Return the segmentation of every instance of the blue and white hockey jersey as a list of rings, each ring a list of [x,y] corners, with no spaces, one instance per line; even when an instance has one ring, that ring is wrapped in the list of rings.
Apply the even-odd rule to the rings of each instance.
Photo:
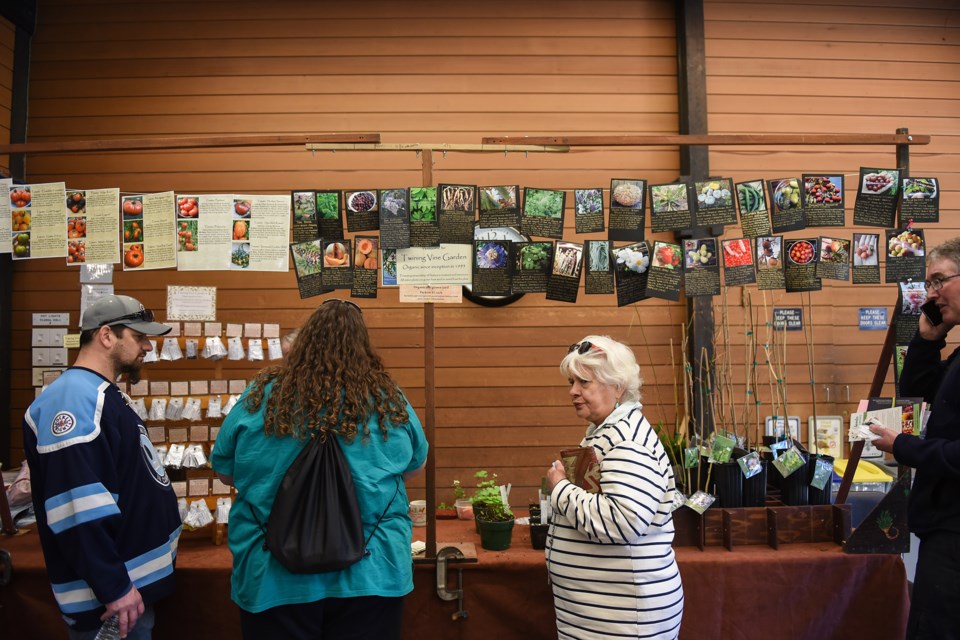
[[[67,370],[35,399],[23,417],[24,446],[31,471],[33,499],[47,570],[58,606],[70,626],[80,631],[97,628],[104,605],[125,595],[134,584],[148,605],[173,592],[173,574],[181,523],[175,496],[166,473],[139,417],[127,405],[117,386],[92,370],[74,367]]]

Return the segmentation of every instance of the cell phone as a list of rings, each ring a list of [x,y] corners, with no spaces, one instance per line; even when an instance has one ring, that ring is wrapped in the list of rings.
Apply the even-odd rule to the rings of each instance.
[[[939,326],[943,321],[943,317],[938,307],[933,300],[925,302],[921,307],[921,311],[933,326]]]

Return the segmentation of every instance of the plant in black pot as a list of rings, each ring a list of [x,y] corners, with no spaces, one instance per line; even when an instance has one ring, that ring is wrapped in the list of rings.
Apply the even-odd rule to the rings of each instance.
[[[514,514],[503,500],[496,474],[491,476],[485,471],[479,471],[474,475],[478,480],[477,489],[472,499],[473,506],[478,530],[480,534],[482,548],[490,550],[504,550],[510,547],[514,522]]]

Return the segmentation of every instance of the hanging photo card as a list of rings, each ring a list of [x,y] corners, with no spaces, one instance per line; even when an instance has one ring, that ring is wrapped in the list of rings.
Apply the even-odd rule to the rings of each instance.
[[[474,253],[472,283],[472,292],[476,295],[506,296],[511,294],[511,240],[476,240],[474,244]]]
[[[0,243],[0,254],[7,253],[12,253],[17,244],[17,238],[16,236],[19,232],[19,225],[12,225],[12,203],[10,197],[0,197],[0,237],[5,238],[12,238],[12,243],[5,242]],[[0,178],[0,194],[8,195],[12,189],[13,181],[11,178]],[[28,245],[23,245],[25,249],[21,249],[21,253],[27,250]]]
[[[338,191],[315,191],[316,222],[317,228],[316,236],[329,240],[344,239],[344,225],[341,201],[342,193]]]
[[[177,204],[177,213],[174,223],[177,242],[177,268],[182,271],[209,270],[226,270],[231,262],[231,255],[234,241],[248,243],[250,238],[250,211],[249,202],[236,202],[233,195],[188,195],[178,194],[176,198]],[[138,221],[124,221],[124,241],[138,241]]]
[[[849,280],[850,270],[851,241],[849,239],[820,236],[820,253],[816,268],[816,274],[818,278],[822,278],[845,281]]]
[[[490,186],[478,187],[480,204],[479,209],[479,224],[480,228],[511,227],[519,228],[521,224],[519,201],[520,185],[505,185],[503,186]]]
[[[896,212],[899,196],[900,171],[896,169],[871,169],[862,167],[859,171],[858,189],[854,207],[853,223],[857,226],[873,226],[890,228],[895,226]]]
[[[386,287],[399,287],[397,279],[397,250],[393,249],[381,250],[381,286]]]
[[[646,299],[650,264],[650,249],[646,240],[623,247],[614,249],[614,256],[617,302],[618,307],[629,305]]]
[[[786,260],[785,265],[785,283],[787,292],[818,291],[823,287],[821,281],[817,274],[817,266],[819,251],[819,240],[815,238],[807,239],[793,239],[785,241]]]
[[[723,262],[724,282],[726,286],[740,286],[756,283],[757,279],[756,274],[753,247],[749,238],[740,238],[721,241]]]
[[[770,216],[763,180],[755,180],[736,184],[737,200],[740,212],[740,221],[743,234],[749,238],[770,235],[772,231]]]
[[[896,339],[896,344],[907,344],[913,339],[918,329],[923,304],[927,301],[927,294],[923,281],[917,282],[898,282],[898,300],[893,320]]]
[[[476,212],[476,186],[466,185],[440,184],[437,189],[438,199],[439,236],[441,244],[461,244],[472,245],[474,240],[474,231]]]
[[[783,243],[783,236],[760,236],[755,239],[755,250],[757,258],[757,281],[759,290],[780,290],[785,288],[784,262],[782,253]]]
[[[806,217],[800,184],[800,180],[796,178],[773,179],[767,182],[769,192],[771,196],[771,220],[773,233],[782,233],[788,231],[801,230],[807,227]]]
[[[813,226],[843,227],[845,223],[843,188],[843,175],[838,173],[829,174],[825,172],[816,175],[802,174],[803,194],[808,226]]]
[[[121,203],[122,219],[125,231],[129,222],[136,222],[143,231],[143,242],[123,242],[123,270],[171,268],[176,266],[176,257],[177,237],[175,228],[177,206],[173,191],[167,192],[129,196],[124,196]]]
[[[910,221],[917,223],[939,223],[939,186],[937,178],[918,178],[904,178],[902,186],[902,197],[900,207],[900,216],[901,226]]]
[[[290,233],[291,195],[284,195],[234,195],[233,220],[233,250],[231,254],[230,269],[242,268],[254,271],[288,272],[288,248]],[[232,256],[238,252],[247,256],[240,261],[246,263],[241,267]]]
[[[377,298],[379,238],[372,236],[356,236],[355,240],[354,271],[351,292],[351,297],[362,298]]]
[[[608,240],[588,240],[585,244],[586,258],[584,269],[584,293],[589,294],[611,294],[615,292],[613,264],[612,242]]]
[[[512,293],[543,293],[547,292],[547,286],[553,262],[554,246],[553,241],[535,241],[531,242],[511,242],[513,271],[512,278]]]
[[[437,216],[437,187],[412,187],[410,191],[410,247],[440,247],[440,231]]]
[[[424,248],[414,247],[396,250],[397,281],[399,285],[438,285],[442,284],[471,285],[474,260],[473,242],[469,244],[444,244],[437,248]]]
[[[323,287],[329,289],[352,289],[353,273],[351,254],[351,240],[342,240],[323,241],[323,267],[321,273]]]
[[[852,284],[877,284],[881,283],[878,250],[879,234],[873,234],[855,233],[853,237],[852,270]]]
[[[547,288],[546,299],[564,302],[575,303],[577,299],[583,260],[583,245],[578,243],[566,242],[561,241],[556,244],[555,254]]]
[[[113,264],[120,261],[121,233],[120,219],[117,213],[120,207],[119,189],[115,188],[90,190],[67,190],[68,226],[68,264]],[[138,226],[136,237],[142,241],[142,230]],[[74,220],[73,230],[70,224],[70,219]],[[124,232],[124,240],[128,239]]]
[[[524,235],[561,239],[563,235],[565,191],[530,188],[524,188],[524,197],[521,230]]]
[[[653,250],[653,254],[651,258],[646,291],[648,297],[652,297],[674,301],[679,301],[683,266],[683,251],[679,245],[660,241],[656,241]]]
[[[17,260],[40,258],[64,258],[68,255],[65,229],[67,228],[67,208],[65,204],[65,183],[53,183],[9,186],[9,201],[11,209],[11,243],[12,259]]]
[[[667,231],[688,229],[694,226],[689,194],[690,186],[686,183],[671,183],[673,184],[651,185],[649,189],[651,208],[651,229],[654,233]]]
[[[733,193],[734,189],[732,179],[720,178],[701,182],[695,182],[693,187],[697,198],[693,201],[694,209],[694,226],[701,227],[736,224],[737,218]]]
[[[683,240],[684,254],[684,290],[686,297],[707,296],[720,295],[720,277],[717,253],[717,240],[713,238],[704,238],[702,239],[687,239]]]
[[[605,230],[604,221],[603,189],[599,187],[586,189],[574,189],[575,233],[586,233],[601,232]]]
[[[379,204],[376,190],[345,191],[343,196],[344,202],[347,231],[352,232],[374,231],[379,229]]]
[[[323,251],[323,241],[319,239],[289,244],[300,298],[305,299],[329,292],[331,289],[323,286],[322,277],[324,252]]]
[[[892,229],[886,231],[886,283],[902,282],[910,280],[921,281],[925,280],[925,246],[923,234],[923,230],[916,228],[904,229],[906,230]]]
[[[318,224],[318,211],[317,192],[310,190],[291,191],[293,223],[292,224],[294,243],[307,242],[321,237]],[[339,195],[334,196],[339,202]]]
[[[380,243],[385,248],[393,248],[398,249],[410,247],[409,191],[403,187],[397,189],[381,190],[379,194],[380,198]]]
[[[610,189],[611,195],[609,211],[608,234],[608,240],[638,241],[644,239],[645,213],[645,204],[644,197],[646,180],[612,179]]]

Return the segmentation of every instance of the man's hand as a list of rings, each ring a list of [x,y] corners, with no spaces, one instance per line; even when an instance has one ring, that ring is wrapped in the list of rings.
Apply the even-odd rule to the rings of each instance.
[[[144,605],[138,590],[135,586],[131,586],[131,589],[122,597],[106,605],[106,612],[101,616],[101,620],[106,620],[117,614],[118,618],[120,634],[121,638],[125,638],[129,632],[133,629],[137,621],[144,611]]]
[[[880,436],[872,441],[873,445],[882,451],[892,453],[893,445],[894,441],[899,434],[896,430],[885,427],[881,425],[871,424],[868,429],[873,433]]]
[[[558,482],[566,478],[565,470],[560,460],[555,460],[546,474],[548,491],[551,492]]]
[[[937,341],[945,338],[954,325],[945,321],[938,325],[934,326],[924,314],[920,314],[919,321],[919,333],[922,338],[929,341]]]

